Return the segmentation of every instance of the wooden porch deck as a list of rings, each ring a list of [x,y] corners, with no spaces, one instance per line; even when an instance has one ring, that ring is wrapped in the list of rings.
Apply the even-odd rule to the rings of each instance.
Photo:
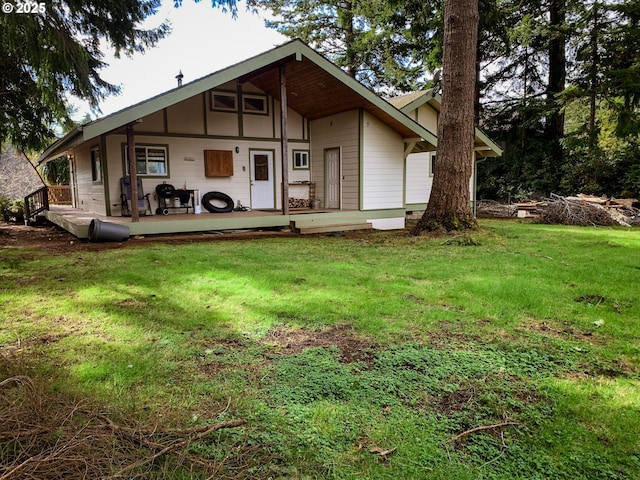
[[[253,229],[291,228],[302,233],[315,233],[348,230],[359,228],[371,228],[371,224],[367,222],[368,213],[359,211],[312,209],[292,209],[288,215],[283,215],[281,211],[237,211],[226,213],[215,213],[203,212],[199,214],[177,214],[141,216],[139,222],[133,224],[130,217],[113,216],[109,217],[91,212],[82,211],[68,206],[52,205],[46,213],[46,219],[80,238],[89,238],[89,225],[93,219],[116,224],[127,225],[131,236],[142,235]]]

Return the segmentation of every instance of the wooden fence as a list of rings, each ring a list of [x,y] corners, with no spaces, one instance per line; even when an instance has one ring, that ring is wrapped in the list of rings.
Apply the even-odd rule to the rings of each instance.
[[[63,205],[71,205],[72,201],[71,190],[71,185],[56,185],[54,186],[48,186],[48,198],[50,204]]]

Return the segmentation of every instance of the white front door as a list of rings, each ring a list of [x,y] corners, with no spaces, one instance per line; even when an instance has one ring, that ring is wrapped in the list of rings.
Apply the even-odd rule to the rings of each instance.
[[[327,198],[326,207],[332,209],[339,209],[340,207],[341,180],[340,165],[340,148],[333,148],[325,151],[326,177]]]
[[[254,209],[266,208],[271,209],[275,208],[275,188],[273,151],[264,151],[252,150],[250,153],[251,175],[251,207]]]

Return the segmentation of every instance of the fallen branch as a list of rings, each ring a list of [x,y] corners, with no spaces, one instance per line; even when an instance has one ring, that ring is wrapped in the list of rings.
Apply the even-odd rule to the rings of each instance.
[[[225,428],[232,428],[240,426],[246,423],[246,419],[236,419],[216,424],[208,428],[195,436],[169,446],[149,457],[129,465],[108,478],[116,478],[121,477],[124,473],[152,462],[158,458],[164,455],[179,449],[185,448],[193,442],[199,440],[216,431]]]
[[[72,480],[91,478],[113,479],[118,478],[140,478],[152,472],[160,478],[173,478],[173,473],[183,471],[219,478],[218,473],[229,468],[238,469],[249,468],[243,459],[261,453],[260,449],[234,444],[233,451],[222,460],[213,460],[189,451],[194,442],[206,442],[205,437],[220,429],[237,427],[248,423],[242,418],[210,425],[187,428],[161,428],[157,425],[145,426],[131,420],[116,423],[100,411],[99,407],[80,400],[50,393],[39,383],[26,376],[14,376],[0,381],[0,443],[8,443],[12,447],[0,451],[0,480],[44,478]],[[224,444],[214,447],[224,449]]]
[[[445,442],[446,444],[454,442],[467,435],[473,433],[480,431],[493,429],[502,427],[510,425],[522,425],[518,422],[506,421],[501,423],[491,425],[481,426],[470,429],[455,436]]]

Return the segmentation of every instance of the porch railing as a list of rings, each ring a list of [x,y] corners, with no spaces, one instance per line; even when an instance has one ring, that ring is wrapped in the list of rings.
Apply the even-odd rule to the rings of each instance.
[[[25,224],[29,225],[36,222],[38,214],[49,209],[48,186],[43,186],[43,187],[27,196],[24,199],[24,214]]]
[[[62,205],[72,205],[71,186],[69,185],[52,185],[48,187],[48,194],[49,204]]]

